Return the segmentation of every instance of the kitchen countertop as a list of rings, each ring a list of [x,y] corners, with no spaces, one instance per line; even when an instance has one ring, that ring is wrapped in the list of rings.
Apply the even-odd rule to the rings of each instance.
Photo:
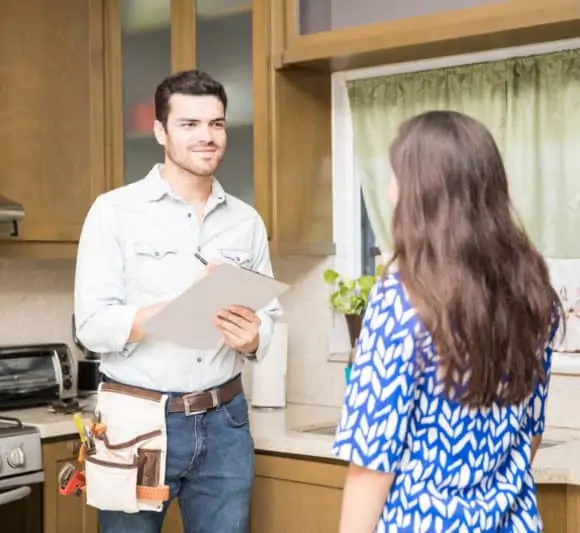
[[[340,414],[340,408],[309,405],[289,404],[286,409],[274,410],[251,409],[250,420],[256,451],[295,455],[316,459],[334,459],[330,452],[334,435],[332,427],[336,422]],[[580,431],[548,427],[544,436],[544,446],[539,450],[534,462],[533,471],[537,483],[548,484],[560,483],[580,486]],[[76,429],[71,415],[54,414],[46,408],[31,408],[23,410],[0,412],[0,415],[19,417],[25,424],[37,426],[43,439],[63,437],[76,434]],[[95,399],[89,399],[81,402],[85,410],[82,416],[89,419]],[[318,428],[325,428],[320,433],[305,431]]]

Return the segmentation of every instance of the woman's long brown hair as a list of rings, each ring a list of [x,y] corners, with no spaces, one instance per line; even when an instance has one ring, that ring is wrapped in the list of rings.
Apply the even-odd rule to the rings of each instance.
[[[489,406],[494,403],[509,404],[519,403],[530,395],[537,381],[544,378],[542,356],[556,315],[563,316],[562,305],[550,282],[546,263],[513,216],[506,174],[500,153],[490,133],[482,123],[460,113],[448,111],[432,111],[414,117],[404,123],[391,147],[390,160],[400,194],[392,218],[393,254],[400,276],[422,320],[434,339],[443,373],[447,395],[468,406]]]

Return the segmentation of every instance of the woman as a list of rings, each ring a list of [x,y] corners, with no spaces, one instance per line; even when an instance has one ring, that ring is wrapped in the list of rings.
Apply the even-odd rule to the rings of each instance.
[[[544,413],[549,381],[552,343],[563,309],[551,285],[544,260],[512,217],[506,174],[497,146],[487,129],[476,120],[455,112],[433,110],[404,122],[389,154],[394,175],[388,196],[395,204],[392,226],[396,272],[392,269],[371,292],[333,452],[350,463],[343,498],[340,533],[404,532],[539,532],[543,528],[537,507],[531,463],[544,431]]]

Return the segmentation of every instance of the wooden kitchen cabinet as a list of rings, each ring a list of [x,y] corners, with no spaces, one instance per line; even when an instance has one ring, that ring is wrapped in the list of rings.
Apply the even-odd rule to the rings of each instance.
[[[254,489],[252,498],[251,533],[328,533],[338,531],[342,496],[346,467],[343,463],[336,462],[257,453],[256,458]],[[539,509],[544,523],[544,533],[577,533],[580,529],[580,488],[566,485],[539,484],[537,489]]]
[[[0,194],[23,204],[26,215],[19,227],[18,243],[0,242],[0,255],[37,256],[66,254],[67,244],[77,241],[83,219],[95,196],[107,188],[104,166],[104,114],[103,0],[25,0],[3,0],[0,4],[0,47],[3,51],[0,63],[0,92],[2,99],[0,110],[0,158],[3,162],[0,177]]]
[[[252,498],[251,525],[251,533],[328,533],[338,531],[342,493],[346,468],[343,464],[262,454],[258,453],[256,457],[254,486]]]
[[[284,0],[278,20],[277,32],[283,35],[281,45],[275,52],[275,61],[279,67],[300,65],[325,70],[341,70],[464,53],[576,37],[580,28],[580,3],[575,0],[537,0],[533,2],[526,0],[442,0],[438,2],[429,2],[422,0],[409,0],[405,2],[378,2],[374,0]]]
[[[543,484],[538,486],[537,492],[538,504],[544,525],[543,533],[574,533],[580,531],[580,487],[557,484]]]
[[[0,4],[0,47],[11,52],[3,56],[0,66],[3,105],[0,114],[0,155],[4,164],[0,179],[0,194],[21,202],[26,212],[17,238],[0,241],[0,257],[55,257],[74,258],[82,224],[90,205],[99,194],[139,178],[163,155],[151,132],[153,117],[152,99],[156,84],[168,73],[198,66],[223,81],[229,96],[229,146],[218,176],[229,191],[254,205],[266,222],[273,255],[287,253],[326,255],[333,253],[330,133],[330,76],[305,70],[280,73],[274,68],[273,51],[281,38],[270,26],[279,16],[277,0],[77,0],[31,1],[7,0]]]
[[[346,466],[341,462],[269,454],[257,452],[255,460],[255,476],[251,507],[251,533],[330,533],[338,530]],[[43,458],[45,474],[44,503],[44,533],[98,533],[97,510],[86,505],[83,497],[63,497],[58,494],[58,471],[67,462],[77,463],[79,441],[76,437],[48,440],[43,443]],[[542,484],[538,486],[538,503],[544,524],[544,533],[577,533],[580,529],[580,487]],[[168,510],[162,533],[183,533],[177,499]]]
[[[58,475],[63,465],[70,462],[79,467],[78,460],[79,440],[77,436],[71,438],[43,441],[42,452],[45,477],[43,510],[44,516],[44,533],[98,533],[97,510],[86,505],[84,496],[61,496],[58,491]]]
[[[163,154],[146,124],[135,128],[134,101],[136,97],[151,106],[154,87],[163,78],[162,69],[169,66],[167,48],[171,33],[171,71],[195,67],[206,71],[223,83],[228,94],[228,149],[216,175],[227,191],[256,207],[267,227],[272,254],[290,254],[327,255],[333,253],[332,226],[330,76],[303,70],[287,73],[277,73],[272,60],[272,51],[278,41],[278,35],[272,31],[272,24],[277,15],[278,0],[170,0],[165,0],[165,18],[138,31],[128,23],[122,8],[131,5],[146,10],[137,0],[105,0],[105,52],[106,168],[112,184],[118,186],[142,177]],[[151,51],[143,44],[135,46],[135,42],[158,43]]]

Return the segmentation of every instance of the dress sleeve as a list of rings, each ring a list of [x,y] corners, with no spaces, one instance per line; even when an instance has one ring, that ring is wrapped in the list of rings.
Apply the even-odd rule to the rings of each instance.
[[[551,368],[553,347],[553,343],[559,327],[559,320],[556,316],[552,325],[548,344],[544,351],[543,360],[543,364],[545,377],[544,380],[539,380],[531,397],[528,411],[530,415],[531,425],[531,435],[539,435],[543,434],[545,427],[545,410],[551,376]]]
[[[393,274],[375,286],[371,293],[364,317],[356,354],[332,451],[339,458],[362,467],[383,472],[395,473],[398,469],[404,449],[411,414],[414,403],[417,364],[415,351],[414,330],[417,323],[416,313],[410,305],[397,278]]]

